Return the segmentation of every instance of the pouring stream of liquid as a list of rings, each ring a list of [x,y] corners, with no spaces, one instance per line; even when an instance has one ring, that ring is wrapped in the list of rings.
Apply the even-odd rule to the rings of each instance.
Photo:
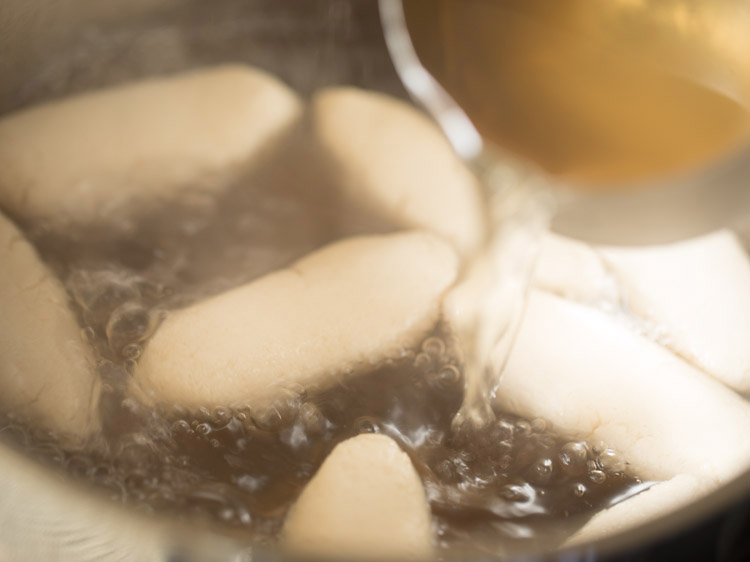
[[[465,382],[464,401],[454,421],[454,430],[480,428],[495,419],[491,403],[499,383],[499,376],[507,360],[524,311],[526,297],[542,237],[548,226],[553,209],[553,198],[538,175],[527,173],[511,167],[492,157],[485,157],[474,162],[474,168],[486,189],[487,207],[491,229],[487,239],[469,266],[460,284],[448,298],[445,307],[448,319],[465,354],[464,361]]]

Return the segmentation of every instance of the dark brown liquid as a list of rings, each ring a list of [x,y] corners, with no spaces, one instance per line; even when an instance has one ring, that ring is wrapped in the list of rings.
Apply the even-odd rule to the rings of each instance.
[[[746,10],[731,10],[731,3],[705,1],[627,2],[623,0],[594,1],[580,0],[403,0],[408,27],[420,59],[470,117],[486,140],[538,164],[553,174],[594,185],[637,180],[697,166],[736,146],[750,132],[750,69],[745,60],[750,48]]]
[[[127,396],[129,374],[151,334],[157,329],[162,312],[255,278],[349,232],[318,188],[314,199],[308,199],[284,180],[262,176],[242,179],[216,205],[171,207],[168,214],[155,212],[119,229],[106,225],[60,231],[27,224],[27,232],[51,268],[63,279],[85,334],[94,348],[105,390],[99,407],[103,430],[89,446],[66,451],[53,435],[28,426],[4,412],[0,421],[1,436],[28,455],[107,491],[114,501],[129,503],[143,510],[206,523],[222,531],[262,542],[274,542],[287,510],[336,443],[359,433],[376,431],[392,436],[410,455],[425,484],[443,548],[484,548],[495,553],[558,541],[582,522],[572,516],[601,509],[640,483],[612,463],[610,451],[595,451],[560,439],[540,421],[529,421],[498,412],[497,420],[485,428],[455,435],[450,424],[463,399],[463,378],[450,335],[439,329],[401,362],[380,365],[371,372],[316,395],[294,392],[264,409],[182,411],[178,406],[156,412]]]
[[[105,489],[115,501],[126,502],[148,512],[158,512],[205,523],[260,541],[273,541],[281,527],[285,513],[336,443],[363,432],[381,432],[394,438],[408,452],[425,484],[443,548],[520,549],[555,543],[581,523],[572,516],[601,510],[640,481],[608,467],[610,451],[594,451],[555,436],[540,420],[529,421],[500,413],[492,425],[463,436],[451,433],[451,421],[461,402],[463,380],[442,339],[433,335],[410,359],[375,369],[372,373],[315,396],[294,394],[262,411],[240,408],[232,410],[152,411],[114,389],[104,395],[101,410],[105,429],[96,447],[65,451],[52,436],[6,418],[2,420],[1,435],[26,454]],[[124,364],[103,363],[99,375],[109,380],[128,377]]]

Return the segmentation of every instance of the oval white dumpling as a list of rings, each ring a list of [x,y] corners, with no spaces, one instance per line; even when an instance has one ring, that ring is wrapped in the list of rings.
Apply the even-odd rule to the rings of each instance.
[[[57,432],[65,439],[80,440],[91,434],[98,426],[99,380],[94,371],[92,353],[82,339],[81,330],[69,306],[68,296],[60,283],[40,260],[35,251],[22,234],[8,219],[0,215],[0,389],[0,407],[44,428]]]
[[[397,234],[346,239],[317,250],[288,268],[171,314],[163,323],[145,349],[134,375],[137,384],[157,401],[179,404],[185,407],[247,405],[263,407],[282,395],[285,388],[321,388],[390,358],[398,358],[421,341],[438,321],[442,295],[453,283],[457,274],[457,257],[449,245],[428,232],[409,232]]]
[[[460,254],[467,255],[477,249],[485,234],[485,216],[478,182],[458,156],[435,124],[406,103],[382,94],[350,88],[331,88],[321,92],[312,100],[310,112],[316,137],[323,150],[323,158],[331,164],[333,177],[343,199],[360,210],[364,209],[369,218],[372,213],[401,228],[417,228],[431,230],[453,244]],[[349,209],[356,221],[361,221],[359,214]]]
[[[626,291],[627,302],[630,310],[651,324],[660,334],[665,345],[710,375],[742,393],[750,393],[750,260],[736,236],[730,231],[724,230],[697,238],[669,245],[640,248],[602,248],[602,255]]]
[[[273,139],[288,127],[301,114],[301,102],[289,88],[265,72],[240,65],[225,65],[140,81],[51,102],[12,114],[0,120],[0,204],[15,215],[35,220],[70,221],[78,223],[107,220],[130,205],[146,205],[172,199],[186,189],[215,190],[224,186],[223,177],[261,154]]]
[[[602,443],[615,449],[629,465],[629,471],[645,479],[666,480],[683,473],[717,484],[726,482],[750,465],[750,405],[738,395],[661,346],[634,332],[610,314],[536,290],[532,290],[523,320],[497,390],[497,401],[503,409],[528,418],[543,417],[564,435]]]
[[[391,438],[382,435],[364,434],[340,443],[326,459],[314,477],[307,485],[287,516],[282,533],[282,546],[294,555],[326,559],[357,560],[419,560],[432,558],[431,514],[422,484],[409,458]]]
[[[727,229],[673,244],[638,247],[598,247],[551,234],[545,237],[534,277],[534,286],[575,301],[629,313],[643,329],[658,335],[659,342],[711,376],[741,393],[750,393],[750,301],[750,260],[735,234]]]

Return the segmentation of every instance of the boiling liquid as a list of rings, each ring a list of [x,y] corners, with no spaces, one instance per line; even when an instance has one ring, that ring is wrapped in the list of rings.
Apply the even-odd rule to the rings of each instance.
[[[651,178],[702,164],[746,140],[750,131],[750,68],[745,60],[750,48],[750,12],[737,1],[579,0],[403,0],[409,32],[421,61],[463,108],[486,140],[557,175],[593,186]]]
[[[463,399],[463,370],[452,334],[441,326],[415,350],[405,350],[404,359],[373,367],[371,372],[313,396],[292,387],[286,397],[262,409],[243,407],[186,412],[177,407],[161,410],[147,408],[128,395],[129,374],[164,312],[262,275],[343,234],[328,200],[318,197],[309,200],[283,182],[256,180],[241,183],[216,205],[189,205],[112,228],[70,229],[64,233],[31,226],[27,231],[49,265],[64,281],[76,311],[98,358],[97,372],[105,385],[100,407],[103,431],[85,448],[65,450],[52,435],[18,422],[9,413],[3,414],[0,435],[30,456],[57,467],[72,477],[90,481],[113,498],[143,510],[206,523],[223,532],[273,544],[288,509],[336,443],[359,433],[377,431],[393,437],[411,457],[424,482],[435,519],[439,542],[444,549],[482,549],[496,554],[558,543],[582,522],[572,516],[600,509],[642,485],[624,472],[613,451],[565,441],[543,423],[493,411],[494,421],[474,430],[454,433],[451,423]]]
[[[537,176],[506,165],[502,160],[493,158],[474,168],[485,187],[486,203],[491,229],[485,241],[471,261],[459,283],[458,297],[449,296],[448,311],[454,311],[452,329],[464,352],[465,393],[462,405],[454,420],[454,432],[472,431],[492,423],[495,416],[490,404],[499,390],[502,372],[509,355],[523,315],[528,291],[543,235],[547,229],[553,206],[544,182]]]

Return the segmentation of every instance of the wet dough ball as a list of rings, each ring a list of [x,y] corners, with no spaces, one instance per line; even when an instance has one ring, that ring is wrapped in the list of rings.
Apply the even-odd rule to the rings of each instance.
[[[332,88],[321,92],[314,98],[310,109],[316,137],[323,150],[323,158],[329,162],[331,173],[342,197],[350,203],[351,222],[362,221],[361,215],[371,213],[400,228],[426,228],[438,234],[451,243],[463,255],[471,254],[481,242],[485,231],[485,219],[478,182],[456,154],[437,126],[408,104],[381,94],[350,88]]]
[[[326,246],[287,268],[172,314],[165,320],[147,346],[133,376],[139,387],[160,403],[174,403],[190,408],[243,404],[264,407],[283,395],[284,389],[302,387],[313,390],[331,386],[345,377],[364,372],[385,359],[397,359],[420,342],[439,320],[442,295],[456,279],[458,260],[451,246],[427,232],[409,232],[389,235],[350,238]]]
[[[84,223],[117,219],[116,214],[133,205],[143,206],[174,198],[186,189],[216,190],[226,185],[222,178],[262,153],[273,139],[288,127],[301,113],[301,103],[291,90],[265,72],[238,65],[227,65],[141,81],[48,103],[13,114],[0,120],[0,204],[14,214],[25,218]]]
[[[349,560],[359,559],[374,560],[409,560],[430,558],[432,553],[431,517],[422,484],[408,457],[393,440],[383,435],[363,434],[339,444],[326,459],[288,514],[283,530],[282,545],[286,550],[298,555]]]
[[[0,322],[0,408],[58,433],[63,439],[78,440],[85,438],[98,427],[97,409],[100,389],[99,379],[94,372],[91,351],[82,339],[81,330],[69,306],[68,296],[59,282],[40,260],[34,249],[10,221],[0,214]]]

